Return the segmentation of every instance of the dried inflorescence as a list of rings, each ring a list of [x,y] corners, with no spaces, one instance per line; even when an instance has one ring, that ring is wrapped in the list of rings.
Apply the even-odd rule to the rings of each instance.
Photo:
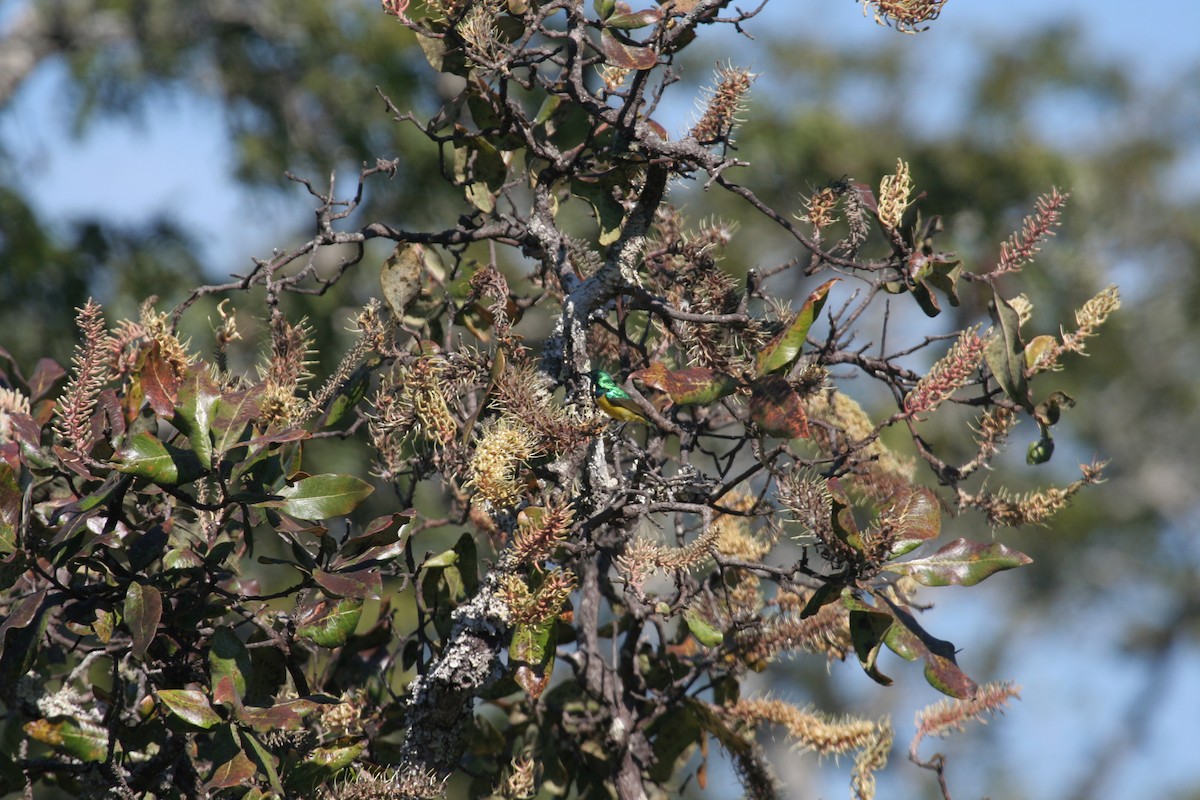
[[[718,68],[716,87],[705,91],[707,95],[701,116],[688,134],[703,145],[710,146],[716,144],[732,144],[732,133],[735,126],[742,121],[739,116],[745,109],[747,95],[755,76],[746,70],[729,66]]]
[[[963,493],[960,497],[960,504],[973,506],[984,512],[990,524],[997,527],[1018,527],[1026,525],[1046,525],[1050,519],[1068,506],[1072,498],[1083,488],[1103,481],[1102,473],[1104,461],[1081,465],[1081,477],[1065,487],[1050,487],[1028,491],[1019,495],[1002,488],[992,492],[984,490],[974,495]]]
[[[567,503],[551,501],[541,508],[526,508],[518,517],[518,528],[512,544],[512,553],[516,563],[534,566],[540,565],[547,560],[558,546],[568,535],[574,520],[574,509]]]
[[[937,19],[948,0],[863,0],[864,16],[869,9],[873,9],[875,23],[880,24],[895,25],[896,30],[908,34],[915,34],[928,28],[917,27],[922,23]]]
[[[299,419],[305,409],[305,402],[299,395],[299,390],[312,375],[309,369],[312,363],[309,359],[313,353],[312,330],[305,319],[293,324],[280,316],[273,321],[271,328],[271,353],[265,364],[261,365],[259,371],[264,384],[263,397],[260,406],[261,417],[265,423],[287,426]]]

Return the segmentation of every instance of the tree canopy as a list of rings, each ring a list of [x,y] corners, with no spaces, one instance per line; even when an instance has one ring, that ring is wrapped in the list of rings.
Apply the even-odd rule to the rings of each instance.
[[[868,798],[896,734],[890,721],[854,713],[810,664],[848,660],[881,685],[912,668],[949,699],[925,703],[911,757],[946,778],[928,738],[1000,710],[1017,689],[984,673],[1015,641],[1007,634],[963,654],[921,624],[921,610],[947,585],[971,586],[1001,570],[1026,604],[1086,606],[1102,593],[1155,593],[1156,619],[1117,618],[1130,651],[1161,667],[1174,643],[1191,639],[1193,558],[1170,557],[1196,504],[1195,467],[1177,441],[1196,414],[1188,351],[1173,346],[1193,328],[1195,201],[1163,190],[1186,145],[1186,110],[1137,87],[1063,29],[997,45],[974,84],[961,126],[930,135],[909,68],[943,3],[866,3],[880,21],[917,34],[870,53],[837,51],[820,40],[748,43],[761,77],[725,56],[712,79],[707,37],[719,26],[754,28],[756,15],[704,0],[634,9],[610,2],[295,4],[29,4],[8,23],[3,99],[48,58],[70,63],[78,125],[112,114],[146,114],[156,93],[201,91],[220,98],[239,153],[238,179],[260,191],[306,191],[317,223],[231,279],[206,275],[187,231],[165,220],[119,230],[98,220],[41,221],[13,187],[4,191],[0,253],[5,339],[1,669],[8,737],[0,776],[6,791],[46,780],[79,794],[104,785],[125,793],[429,796],[449,784],[473,796],[612,791],[622,797],[705,785],[711,760],[729,760],[747,794],[768,797],[779,788],[759,726],[820,754],[852,754],[851,794]],[[1091,112],[1157,120],[1072,151],[1041,136],[1039,110],[1064,95]],[[699,97],[700,111],[684,130],[663,127],[662,104]],[[885,101],[849,115],[843,86],[866,80]],[[1117,314],[1111,278],[1136,272],[1137,307]],[[1089,491],[1110,456],[1119,480]],[[761,693],[758,674],[776,676],[778,692]]]

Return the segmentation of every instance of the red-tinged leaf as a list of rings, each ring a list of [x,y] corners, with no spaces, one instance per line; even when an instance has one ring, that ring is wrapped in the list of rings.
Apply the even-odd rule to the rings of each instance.
[[[48,589],[44,587],[18,600],[9,608],[7,616],[0,625],[0,654],[4,651],[8,631],[28,627],[40,613]]]
[[[217,766],[205,787],[208,790],[239,787],[246,785],[253,778],[257,771],[253,762],[248,758],[244,752],[239,750],[227,761]]]
[[[174,367],[162,356],[159,344],[155,342],[151,346],[140,373],[142,389],[147,401],[157,416],[168,421],[174,416],[179,397],[181,380]]]
[[[970,698],[976,691],[979,685],[962,671],[951,657],[931,653],[926,656],[924,675],[927,681],[932,687],[945,694],[960,699]]]
[[[941,530],[941,514],[936,497],[932,491],[923,487],[909,487],[896,496],[880,513],[879,526],[890,531],[893,540],[889,556],[895,558],[911,551],[923,543],[937,538]]]
[[[521,663],[514,672],[513,676],[515,681],[525,692],[531,701],[536,702],[541,696],[548,684],[551,676],[551,671]]]
[[[114,468],[124,473],[133,475],[159,485],[172,486],[190,482],[200,477],[204,471],[195,453],[167,445],[148,432],[142,432],[133,437],[114,457]]]
[[[205,788],[209,790],[245,786],[255,775],[256,769],[254,764],[245,753],[234,728],[228,725],[220,728],[213,737],[212,751],[212,762],[217,765]]]
[[[646,10],[610,16],[605,21],[606,27],[627,30],[643,28],[661,21],[663,17],[663,11],[659,9],[648,9]]]
[[[343,568],[390,560],[403,553],[408,537],[408,526],[413,516],[411,511],[377,518],[367,525],[362,533],[347,540],[341,547],[339,556],[332,565],[336,568]]]
[[[623,42],[607,29],[601,31],[600,44],[600,50],[605,57],[607,63],[616,67],[633,70],[645,70],[652,69],[657,63],[657,53],[653,48],[640,46]]]
[[[291,428],[256,437],[240,444],[241,446],[256,447],[297,442],[309,439],[312,435],[309,431],[299,428]]]
[[[359,478],[350,475],[322,474],[303,478],[277,492],[280,498],[256,503],[257,506],[275,508],[292,516],[308,520],[325,519],[348,514],[374,491],[374,487]]]
[[[214,690],[214,696],[218,702],[231,702],[244,696],[247,684],[247,679],[253,669],[249,651],[231,627],[223,626],[215,631],[211,640],[208,653],[210,676]],[[228,695],[228,691],[224,690],[219,698],[216,686],[226,681],[233,695],[232,699]]]
[[[50,392],[58,381],[66,375],[64,368],[51,358],[41,358],[37,363],[33,373],[28,382],[30,403],[36,403]]]
[[[307,699],[296,699],[276,703],[269,707],[246,706],[240,709],[238,718],[255,730],[261,732],[276,730],[300,730],[303,726],[303,718],[324,704]]]
[[[320,596],[303,604],[296,612],[297,636],[307,639],[322,647],[333,648],[343,646],[356,629],[362,610],[363,601],[355,598],[343,598],[337,599]]]
[[[163,608],[161,593],[152,585],[134,582],[129,585],[124,601],[123,616],[125,624],[131,634],[131,654],[138,659],[144,659],[147,649],[155,637],[162,614]]]
[[[97,398],[97,410],[92,418],[93,438],[98,440],[104,437],[106,428],[112,437],[123,437],[126,430],[125,418],[121,408],[121,402],[113,388],[106,388],[100,392]]]
[[[237,391],[227,391],[222,394],[211,424],[213,435],[213,452],[219,456],[224,455],[240,443],[250,423],[260,415],[260,404],[264,388],[264,384],[257,384]]]
[[[921,584],[929,586],[974,585],[1000,571],[1016,568],[1032,563],[1032,559],[1024,554],[998,542],[987,544],[959,538],[927,557],[897,564],[888,565],[886,569],[908,575]]]
[[[779,375],[766,375],[754,381],[751,385],[751,398],[749,407],[751,420],[767,435],[787,439],[808,437],[807,416],[800,398],[785,378]]]
[[[710,369],[697,367],[671,371],[660,362],[654,362],[649,367],[632,373],[630,377],[649,387],[666,393],[676,405],[709,405],[735,392],[738,385],[737,380],[730,375]]]
[[[178,689],[166,689],[155,692],[155,696],[171,715],[195,727],[207,730],[221,723],[221,718],[212,707],[207,696],[202,691]]]
[[[337,597],[345,597],[361,599],[380,599],[382,590],[382,580],[380,572],[376,569],[372,568],[349,572],[333,573],[317,569],[312,572],[313,579],[330,595]]]
[[[757,362],[759,374],[764,375],[786,371],[799,356],[807,338],[808,332],[822,310],[831,287],[841,279],[835,278],[823,284],[811,293],[800,310],[790,323],[768,343],[758,355]]]

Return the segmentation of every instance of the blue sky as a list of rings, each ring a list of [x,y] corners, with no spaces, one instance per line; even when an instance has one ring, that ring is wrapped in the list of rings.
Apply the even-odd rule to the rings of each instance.
[[[252,256],[263,256],[309,219],[309,201],[298,191],[293,202],[247,195],[231,185],[232,154],[217,106],[202,98],[163,98],[139,121],[100,122],[81,139],[71,137],[69,120],[56,102],[65,78],[61,65],[44,65],[0,116],[0,140],[13,158],[19,182],[45,217],[97,216],[123,223],[139,223],[165,210],[197,235],[215,275],[246,269]],[[995,790],[963,763],[982,747],[1002,747],[1013,769],[1023,771],[1027,798],[1058,798],[1078,784],[1116,727],[1142,676],[1120,653],[1112,632],[1094,623],[1027,644],[986,678],[1012,678],[1024,686],[1023,699],[983,737],[969,735],[946,743],[944,752],[960,756],[951,784],[957,796],[976,797]],[[932,29],[915,40],[933,72],[971,71],[976,43],[996,37],[1013,37],[1051,21],[1073,20],[1084,26],[1089,45],[1130,65],[1138,79],[1148,86],[1165,82],[1200,64],[1200,1],[1158,0],[1142,3],[1100,0],[951,0]],[[1151,722],[1148,741],[1101,788],[1096,798],[1160,797],[1196,781],[1193,718],[1200,707],[1200,688],[1187,675],[1200,674],[1196,652],[1175,653],[1161,689],[1174,697]],[[867,46],[893,42],[897,33],[873,25],[850,0],[775,0],[749,29],[786,37],[786,30],[821,25],[836,39]],[[931,612],[930,629],[964,647],[967,663],[1005,618],[1003,575],[981,588],[956,595],[946,609]],[[912,706],[890,708],[898,728],[899,762],[915,708],[935,699],[899,662],[884,665],[902,684],[885,702],[909,690],[920,695]],[[845,797],[848,764],[832,780],[818,785],[823,797]],[[872,696],[873,686],[849,668],[844,683]],[[1094,619],[1106,612],[1095,609],[1060,609],[1062,616]],[[16,4],[0,0],[0,25]],[[1102,138],[1109,132],[1100,126],[1087,134]],[[1190,172],[1200,174],[1199,157]]]

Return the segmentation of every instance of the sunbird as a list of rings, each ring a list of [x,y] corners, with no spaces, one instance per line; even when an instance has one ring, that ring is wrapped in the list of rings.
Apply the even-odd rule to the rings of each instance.
[[[622,422],[635,422],[643,424],[648,424],[646,417],[641,413],[640,408],[631,397],[616,381],[612,376],[598,369],[595,373],[595,395],[597,403],[602,410],[612,418]]]

